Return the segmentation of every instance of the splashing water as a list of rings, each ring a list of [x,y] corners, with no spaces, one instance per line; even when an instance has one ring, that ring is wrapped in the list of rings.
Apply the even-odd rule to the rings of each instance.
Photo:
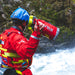
[[[33,58],[33,62],[31,68],[31,69],[33,73],[33,75],[75,75],[75,48],[71,48],[73,49],[59,50],[55,50],[57,51],[53,53],[43,54],[35,54]]]

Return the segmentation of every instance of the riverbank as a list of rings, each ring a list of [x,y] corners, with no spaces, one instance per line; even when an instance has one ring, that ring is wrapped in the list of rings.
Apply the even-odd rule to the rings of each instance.
[[[55,52],[57,48],[58,50],[63,49],[67,49],[68,48],[69,49],[75,47],[75,35],[71,36],[66,39],[64,39],[63,43],[62,40],[58,41],[57,42],[57,38],[55,41],[47,39],[46,37],[41,37],[39,45],[37,50],[36,53],[44,53],[42,54],[48,53]]]

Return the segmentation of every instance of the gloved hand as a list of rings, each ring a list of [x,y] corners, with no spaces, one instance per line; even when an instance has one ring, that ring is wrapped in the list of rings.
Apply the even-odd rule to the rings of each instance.
[[[40,38],[40,36],[42,32],[41,32],[45,26],[44,25],[44,24],[40,22],[40,19],[37,19],[35,20],[34,31],[32,35],[35,35],[35,37]]]
[[[39,32],[40,31],[45,27],[43,23],[39,23],[39,20],[36,20],[36,22],[34,26],[34,31],[38,31]]]

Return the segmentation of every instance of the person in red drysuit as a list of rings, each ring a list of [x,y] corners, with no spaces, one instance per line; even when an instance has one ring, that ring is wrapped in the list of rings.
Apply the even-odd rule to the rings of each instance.
[[[12,13],[11,18],[14,24],[15,25],[10,28],[11,29],[6,29],[0,36],[0,45],[1,53],[2,61],[2,65],[0,65],[4,68],[8,68],[7,69],[4,73],[3,75],[32,75],[32,73],[30,69],[29,70],[29,66],[30,66],[32,62],[32,58],[36,50],[39,43],[40,34],[42,33],[39,31],[43,29],[43,26],[42,25],[38,25],[38,22],[35,23],[34,30],[29,39],[29,40],[26,39],[23,34],[23,31],[26,27],[28,23],[29,18],[29,14],[28,13],[25,9],[22,8],[18,8]]]

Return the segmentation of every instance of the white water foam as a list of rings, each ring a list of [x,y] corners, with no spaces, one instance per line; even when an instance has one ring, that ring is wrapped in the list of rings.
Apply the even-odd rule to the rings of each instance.
[[[33,73],[33,75],[75,75],[75,48],[71,48],[73,49],[59,50],[55,51],[57,52],[46,54],[35,54],[33,58],[33,62],[31,68],[31,69]]]

